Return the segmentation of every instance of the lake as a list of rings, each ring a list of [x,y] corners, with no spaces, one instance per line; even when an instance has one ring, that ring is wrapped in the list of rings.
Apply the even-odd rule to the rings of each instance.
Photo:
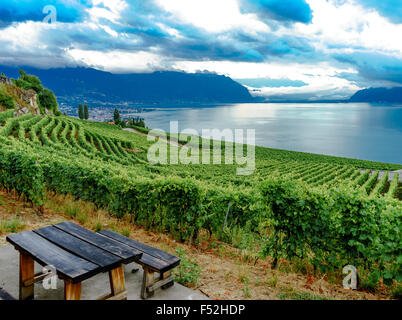
[[[267,147],[329,155],[385,162],[402,164],[402,106],[382,106],[363,103],[306,104],[296,103],[292,104],[278,103],[260,104],[238,104],[209,107],[185,108],[169,108],[159,109],[141,114],[145,119],[148,127],[162,129],[168,132],[170,121],[179,121],[179,132],[187,128],[191,128],[201,132],[201,129],[223,129],[227,128],[234,129],[240,128],[256,130],[256,145]]]

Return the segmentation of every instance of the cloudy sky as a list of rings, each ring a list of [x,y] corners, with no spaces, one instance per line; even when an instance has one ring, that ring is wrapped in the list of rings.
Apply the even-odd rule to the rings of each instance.
[[[312,99],[345,98],[359,89],[369,87],[402,85],[402,0],[58,0],[0,0],[0,64],[6,65],[31,66],[43,68],[86,66],[117,73],[140,72],[151,72],[157,70],[181,70],[187,72],[214,72],[227,75],[249,87],[252,94],[278,98]]]

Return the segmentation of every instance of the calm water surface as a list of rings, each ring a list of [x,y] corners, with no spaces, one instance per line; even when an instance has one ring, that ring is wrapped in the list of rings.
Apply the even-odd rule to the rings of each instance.
[[[188,128],[196,129],[201,133],[201,129],[226,128],[234,129],[239,128],[256,130],[256,144],[260,146],[354,158],[402,164],[402,106],[379,106],[361,103],[329,104],[238,104],[212,107],[190,108],[172,108],[160,109],[142,114],[150,128],[157,128],[169,131],[169,121],[179,121],[179,131]]]

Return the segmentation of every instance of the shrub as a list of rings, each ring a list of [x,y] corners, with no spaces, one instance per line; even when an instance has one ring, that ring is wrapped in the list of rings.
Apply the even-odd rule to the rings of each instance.
[[[317,188],[312,190],[303,184],[284,179],[279,179],[262,184],[262,192],[271,214],[274,230],[273,234],[267,241],[264,247],[263,255],[273,255],[275,263],[279,257],[291,259],[295,257],[301,258],[306,257],[317,266],[324,268],[338,268],[346,264],[352,264],[380,272],[380,276],[389,282],[393,279],[401,280],[402,248],[402,207],[398,201],[388,201],[382,198],[368,198],[364,190],[358,190],[345,186],[329,190]]]
[[[10,191],[13,190],[24,199],[38,205],[42,205],[45,193],[44,178],[42,169],[38,164],[37,160],[34,156],[29,156],[16,150],[9,151],[4,147],[0,149],[0,185]]]
[[[22,70],[20,70],[19,72],[20,76],[18,80],[14,80],[14,84],[19,87],[25,90],[28,90],[33,89],[36,93],[40,94],[43,89],[41,82],[37,76],[27,74]]]
[[[264,184],[262,193],[269,207],[268,212],[270,212],[274,230],[273,234],[266,243],[263,251],[264,255],[271,255],[274,259],[273,267],[275,268],[279,257],[291,258],[296,257],[303,258],[313,249],[318,252],[325,249],[333,246],[330,235],[331,222],[332,218],[328,206],[329,198],[324,194],[310,192],[306,185],[300,183],[296,184],[289,180],[282,180],[278,179],[269,181]]]
[[[14,108],[14,99],[9,95],[4,92],[0,91],[0,105],[7,109],[11,109]]]
[[[53,92],[45,88],[39,93],[39,97],[40,105],[44,108],[50,111],[56,112],[57,111],[57,107],[58,105],[57,100]]]

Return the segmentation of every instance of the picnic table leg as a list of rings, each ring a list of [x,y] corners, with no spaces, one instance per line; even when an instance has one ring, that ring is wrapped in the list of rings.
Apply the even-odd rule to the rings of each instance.
[[[160,276],[160,280],[163,280],[169,278],[171,275],[171,271],[166,271],[168,272],[161,273]],[[167,289],[173,286],[174,285],[174,281],[173,280],[164,285],[162,287],[163,290]]]
[[[154,271],[152,271],[147,267],[143,266],[144,271],[143,276],[143,280],[141,292],[141,297],[142,299],[146,299],[153,296],[154,294],[154,292],[153,291],[149,291],[148,288],[153,285],[154,281]]]
[[[120,265],[120,266],[110,271],[109,272],[109,277],[111,289],[111,295],[110,300],[114,299],[115,300],[126,300],[127,298],[127,292],[125,286],[125,282],[124,269],[123,265]]]
[[[75,284],[67,280],[65,280],[64,283],[65,283],[64,292],[64,299],[67,300],[81,300],[82,290],[82,283],[77,283]]]
[[[21,252],[20,253],[20,260],[19,283],[19,299],[22,300],[30,300],[34,299],[34,283],[28,286],[25,286],[24,283],[26,281],[34,278],[35,275],[34,270],[34,261],[28,254]]]

